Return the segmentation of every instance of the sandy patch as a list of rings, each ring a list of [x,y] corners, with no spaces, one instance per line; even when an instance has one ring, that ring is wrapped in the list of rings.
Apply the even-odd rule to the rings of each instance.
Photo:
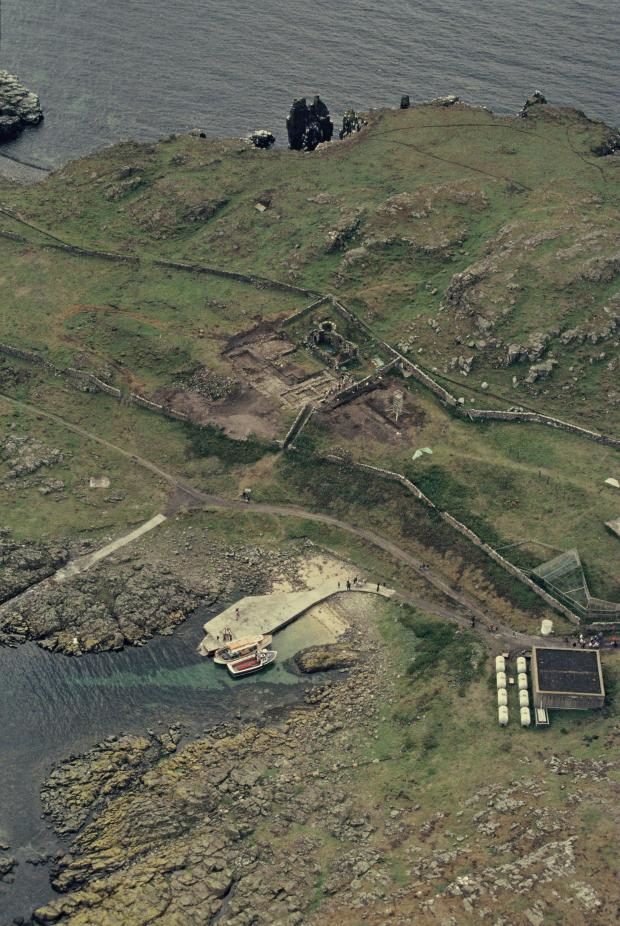
[[[351,565],[327,554],[316,554],[301,560],[298,566],[298,577],[306,588],[313,589],[328,581],[334,580],[341,583],[342,588],[345,589],[347,580],[353,581],[356,575],[360,579],[364,578],[359,571],[355,573]],[[284,592],[293,591],[294,589],[289,579],[282,577],[274,582],[273,592]]]

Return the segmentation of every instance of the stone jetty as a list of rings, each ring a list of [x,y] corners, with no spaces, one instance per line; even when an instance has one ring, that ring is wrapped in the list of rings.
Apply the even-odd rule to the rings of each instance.
[[[380,594],[385,597],[392,597],[395,590],[369,583],[356,583],[349,590],[346,583],[330,580],[313,589],[293,592],[286,592],[264,595],[244,597],[206,623],[204,627],[206,635],[199,647],[199,652],[206,657],[221,645],[225,631],[229,629],[235,638],[253,637],[263,634],[273,634],[298,618],[316,605],[335,596],[348,594],[352,591]]]

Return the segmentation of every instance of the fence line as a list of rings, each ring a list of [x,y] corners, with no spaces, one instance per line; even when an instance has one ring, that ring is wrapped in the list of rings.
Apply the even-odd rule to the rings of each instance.
[[[323,457],[330,462],[345,463],[355,468],[371,472],[389,480],[397,482],[426,506],[430,509],[436,511],[441,519],[481,550],[513,577],[525,585],[549,606],[569,619],[572,623],[580,624],[579,616],[532,580],[524,571],[506,559],[490,545],[481,539],[478,535],[448,512],[440,509],[410,480],[402,474],[368,464],[345,460],[334,454],[330,454]]]

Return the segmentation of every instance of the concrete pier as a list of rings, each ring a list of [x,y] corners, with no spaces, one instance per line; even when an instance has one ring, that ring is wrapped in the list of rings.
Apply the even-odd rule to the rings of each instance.
[[[199,647],[199,652],[206,656],[222,645],[222,640],[225,629],[229,628],[235,639],[256,636],[262,634],[273,634],[295,620],[316,605],[338,595],[349,595],[357,592],[378,594],[389,599],[394,595],[394,590],[381,585],[377,593],[377,584],[359,583],[348,590],[344,584],[333,580],[324,583],[314,589],[295,592],[284,592],[265,595],[244,597],[206,623],[204,627],[206,635]]]

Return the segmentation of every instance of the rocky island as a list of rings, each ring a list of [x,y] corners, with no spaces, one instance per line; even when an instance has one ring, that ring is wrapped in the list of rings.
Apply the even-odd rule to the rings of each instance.
[[[43,113],[38,96],[22,85],[18,78],[4,70],[0,70],[0,143],[12,140],[19,136],[26,127],[38,125],[43,119]]]
[[[620,415],[620,254],[617,131],[535,93],[519,115],[499,116],[451,97],[367,113],[346,112],[340,133],[321,98],[295,101],[288,122],[290,149],[275,147],[267,129],[245,139],[211,140],[193,132],[151,144],[122,143],[71,164],[31,187],[0,181],[1,316],[0,326],[0,645],[4,686],[0,722],[6,812],[0,824],[0,922],[49,926],[349,926],[494,924],[498,926],[612,926],[619,901],[616,872],[618,700],[618,550]],[[319,588],[328,578],[336,590],[276,636],[277,663],[253,680],[234,680],[196,653],[207,617],[256,596]],[[524,695],[533,709],[534,680],[516,667],[550,636],[558,648],[598,650],[605,692],[596,710],[549,709],[546,719],[520,713]],[[509,666],[499,704],[496,657]]]

